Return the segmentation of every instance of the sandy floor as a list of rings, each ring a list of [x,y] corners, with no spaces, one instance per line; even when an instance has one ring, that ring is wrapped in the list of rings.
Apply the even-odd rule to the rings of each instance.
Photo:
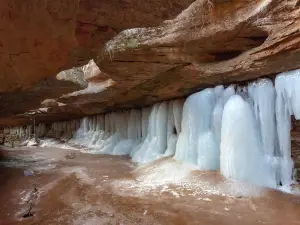
[[[176,225],[209,224],[245,224],[286,224],[291,225],[300,223],[300,197],[286,194],[273,190],[260,188],[225,179],[216,172],[202,172],[196,171],[170,159],[164,159],[138,168],[128,158],[123,157],[83,154],[77,151],[53,148],[21,148],[17,149],[4,149],[0,150],[1,157],[0,162],[0,203],[0,224],[34,224],[39,225],[44,224],[105,225],[137,225],[172,224]],[[28,211],[28,199],[33,203],[33,217],[24,219],[22,216]],[[33,191],[33,184],[37,184],[37,191]]]

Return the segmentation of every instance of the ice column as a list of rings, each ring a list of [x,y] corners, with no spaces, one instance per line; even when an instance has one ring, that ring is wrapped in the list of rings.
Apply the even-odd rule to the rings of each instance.
[[[194,94],[188,97],[184,103],[182,119],[182,131],[178,139],[176,150],[175,159],[183,161],[192,164],[198,164],[198,156],[199,154],[201,159],[203,156],[201,151],[198,155],[198,145],[202,145],[200,136],[205,132],[209,132],[211,124],[211,116],[215,102],[215,94],[213,89],[205,89],[205,90]]]
[[[164,156],[172,156],[175,154],[178,135],[181,131],[181,123],[183,104],[184,102],[181,100],[176,100],[172,101],[168,101],[168,113],[167,142],[167,149],[165,152]]]
[[[184,103],[182,122],[182,131],[178,139],[176,150],[175,158],[188,163],[198,165],[200,170],[215,170],[219,169],[220,161],[220,133],[223,108],[224,104],[230,96],[234,94],[234,88],[230,87],[225,90],[223,86],[218,86],[213,89],[209,88],[189,96]]]
[[[216,103],[213,111],[212,118],[212,132],[213,132],[215,136],[216,144],[219,148],[220,145],[221,137],[221,129],[223,112],[224,106],[225,104],[231,96],[235,94],[235,90],[233,86],[229,86],[223,91],[219,93],[217,102]]]
[[[154,160],[162,156],[167,148],[167,134],[168,112],[168,106],[166,102],[158,103],[154,105],[152,109],[150,114],[148,128],[148,132],[147,136],[138,150],[137,148],[136,151],[133,155],[132,159],[137,162],[141,162],[142,163]]]
[[[290,138],[291,122],[291,115],[295,115],[295,119],[299,120],[300,118],[300,70],[293,71],[282,73],[277,76],[275,82],[275,86],[277,95],[276,102],[276,111],[277,129],[279,144],[279,148],[281,157],[282,157],[280,174],[281,180],[282,185],[288,185],[292,182],[292,178],[293,162],[291,158],[291,142]]]
[[[266,163],[268,166],[270,179],[277,180],[278,185],[280,181],[279,172],[279,164],[280,158],[278,145],[277,130],[276,118],[275,109],[276,93],[275,89],[271,80],[267,79],[262,79],[248,85],[248,92],[251,104],[254,114],[256,121],[255,125],[257,129],[259,135],[260,147],[264,155]]]
[[[269,165],[266,163],[263,151],[260,147],[260,143],[254,116],[251,108],[248,102],[244,101],[242,97],[238,95],[233,95],[224,106],[221,133],[221,144],[220,169],[222,174],[226,177],[261,185],[272,187],[276,187],[276,180],[269,173]]]
[[[256,82],[249,84],[248,89],[249,95],[253,101],[253,109],[254,113],[257,123],[262,148],[267,156],[273,156],[275,152],[275,148],[277,143],[276,118],[275,117],[275,101],[276,93],[273,84],[269,79],[263,79]]]

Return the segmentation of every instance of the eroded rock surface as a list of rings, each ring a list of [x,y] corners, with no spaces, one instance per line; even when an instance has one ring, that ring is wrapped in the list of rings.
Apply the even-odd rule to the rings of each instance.
[[[109,48],[105,49],[103,56],[98,62],[101,70],[109,74],[119,85],[132,84],[128,80],[137,81],[123,93],[112,100],[118,106],[131,104],[142,105],[146,103],[150,104],[156,101],[185,96],[202,88],[219,84],[225,84],[241,82],[263,76],[271,76],[278,73],[299,67],[300,52],[299,13],[300,8],[296,1],[273,1],[216,1],[212,4],[208,1],[195,1],[189,8],[185,10],[174,20],[168,21],[157,27],[124,31],[108,43]],[[144,64],[143,70],[148,69],[147,76],[140,70],[136,71],[140,64]],[[165,71],[157,71],[157,65],[168,67]],[[109,59],[113,54],[113,60]],[[140,73],[144,75],[142,79]],[[138,85],[137,80],[141,81]]]
[[[89,0],[51,0],[43,1],[3,0],[0,4],[0,81],[1,105],[4,112],[0,112],[0,126],[24,122],[24,120],[17,120],[11,116],[37,108],[44,99],[55,98],[83,88],[76,85],[70,89],[65,87],[66,83],[56,78],[56,74],[62,70],[86,64],[89,60],[95,57],[97,52],[104,46],[107,41],[122,30],[135,27],[152,26],[158,25],[164,20],[173,18],[191,4],[194,0],[179,0],[175,2],[160,0],[153,0],[145,2],[137,0],[131,1],[115,0],[111,1]],[[36,86],[42,86],[41,91],[36,91]]]
[[[0,85],[2,108],[0,115],[0,125],[11,125],[29,122],[27,118],[11,116],[42,107],[47,107],[47,112],[37,118],[38,121],[49,121],[99,113],[120,108],[128,108],[144,106],[159,101],[186,96],[196,91],[209,86],[241,82],[264,76],[272,76],[280,72],[300,68],[300,5],[298,0],[283,1],[279,0],[195,0],[181,0],[173,1],[151,0],[142,2],[138,0],[130,1],[115,0],[111,1],[70,0],[58,1],[35,1],[27,2],[19,0],[10,1],[6,0],[0,2],[0,15],[2,15],[0,42],[0,57],[2,72]],[[56,75],[61,69],[87,64],[87,66],[73,69]],[[55,104],[39,104],[46,99],[54,99]],[[37,82],[42,83],[42,88],[36,89]],[[93,62],[87,63],[93,57],[99,68]]]

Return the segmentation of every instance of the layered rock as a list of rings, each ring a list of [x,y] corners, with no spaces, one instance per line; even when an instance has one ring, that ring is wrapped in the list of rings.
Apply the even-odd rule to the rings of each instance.
[[[161,101],[186,96],[205,87],[245,81],[264,76],[271,77],[275,74],[300,67],[299,1],[261,0],[250,1],[232,0],[182,0],[174,2],[158,0],[144,1],[90,1],[86,0],[76,1],[47,1],[43,3],[16,1],[2,1],[1,13],[6,22],[2,30],[6,31],[0,37],[3,43],[2,52],[3,59],[1,65],[9,65],[14,71],[3,68],[2,92],[30,86],[41,78],[46,78],[52,82],[41,81],[43,88],[33,88],[3,95],[1,99],[2,106],[0,125],[6,125],[29,122],[28,118],[17,119],[10,116],[46,106],[46,112],[37,117],[37,121],[48,121],[94,114],[124,108],[135,108]],[[92,62],[86,67],[69,71],[69,76],[55,75],[60,68],[82,65],[93,57],[100,69],[98,70]],[[14,61],[4,61],[13,52]],[[28,52],[24,62],[22,52]],[[40,106],[45,99],[55,99],[47,102]],[[11,16],[17,11],[21,12],[16,17]],[[21,27],[25,29],[14,29]]]
[[[102,57],[98,62],[101,70],[109,74],[118,84],[126,89],[122,94],[112,100],[117,106],[140,105],[148,104],[158,101],[171,98],[185,96],[201,88],[218,84],[225,84],[245,81],[263,76],[271,76],[276,73],[299,67],[300,50],[299,15],[299,7],[297,1],[235,1],[216,1],[212,4],[208,1],[195,1],[189,8],[185,10],[174,20],[168,21],[156,28],[147,28],[124,31],[108,43]]]
[[[62,81],[56,78],[56,74],[63,69],[71,68],[75,66],[82,66],[95,57],[97,52],[104,46],[107,41],[122,30],[135,27],[152,26],[158,25],[164,20],[173,18],[191,4],[194,0],[179,0],[174,3],[162,0],[152,0],[145,3],[138,0],[130,1],[116,0],[112,1],[70,0],[58,0],[44,1],[34,0],[29,2],[20,0],[3,0],[0,4],[0,68],[1,72],[0,81],[1,104],[3,112],[0,112],[0,126],[18,123],[26,123],[27,119],[17,120],[11,117],[16,114],[20,114],[32,109],[39,108],[42,100],[57,98],[63,95],[84,88],[72,83]],[[51,114],[43,119],[52,117]]]

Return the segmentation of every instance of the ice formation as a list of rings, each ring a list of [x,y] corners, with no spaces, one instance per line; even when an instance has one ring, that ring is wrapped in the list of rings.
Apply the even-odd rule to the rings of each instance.
[[[249,103],[242,99],[240,95],[235,95],[230,98],[225,106],[223,114],[221,133],[221,166],[220,170],[223,175],[227,177],[262,185],[266,186],[275,187],[276,185],[276,177],[269,175],[273,172],[268,168],[271,166],[266,159],[266,155],[261,147],[254,116]]]
[[[262,79],[251,83],[247,86],[230,86],[226,88],[222,86],[207,89],[191,95],[185,100],[176,100],[158,103],[150,107],[103,114],[84,118],[80,120],[57,122],[50,126],[40,125],[35,129],[39,137],[44,135],[63,140],[73,145],[80,146],[86,151],[97,154],[128,155],[135,161],[141,163],[149,162],[162,157],[169,157],[174,156],[176,160],[191,164],[202,170],[219,170],[226,177],[269,187],[275,187],[279,185],[287,186],[293,182],[293,162],[291,158],[291,146],[290,142],[291,116],[300,119],[300,84],[300,70],[295,70],[277,75],[274,86],[272,81],[268,79]],[[23,128],[8,128],[6,132],[20,135],[32,133],[32,127]]]
[[[291,143],[290,139],[291,119],[292,114],[298,121],[300,118],[300,80],[300,70],[293,71],[282,73],[277,76],[275,82],[275,88],[277,93],[276,104],[276,110],[277,130],[279,146],[279,151],[281,163],[280,172],[281,181],[283,185],[287,185],[292,182],[291,178],[292,176],[293,162],[290,156],[291,154]]]
[[[182,131],[179,136],[176,148],[175,158],[186,162],[198,165],[200,170],[215,170],[219,169],[220,163],[220,132],[223,108],[229,97],[234,94],[234,87],[228,87],[225,91],[223,86],[218,86],[213,89],[209,88],[188,97],[184,103],[182,121]]]
[[[37,138],[38,137],[44,137],[46,134],[46,128],[45,124],[41,123],[34,127],[36,128],[34,130],[32,125],[31,125],[16,127],[14,127],[4,128],[4,134],[16,135],[17,136],[24,139],[32,137],[34,134],[35,132]]]

